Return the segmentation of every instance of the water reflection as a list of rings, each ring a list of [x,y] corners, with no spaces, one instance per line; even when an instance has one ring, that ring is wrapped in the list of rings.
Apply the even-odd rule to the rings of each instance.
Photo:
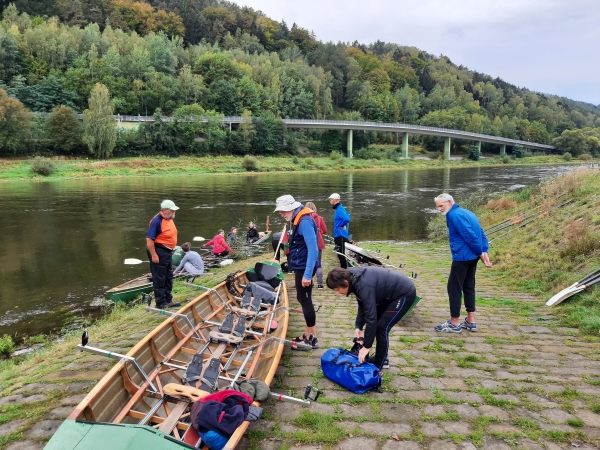
[[[290,193],[302,202],[313,201],[327,222],[331,224],[333,213],[327,199],[332,192],[339,192],[352,218],[350,229],[356,240],[411,240],[424,238],[428,216],[433,212],[433,197],[443,191],[451,192],[460,201],[461,192],[483,189],[506,191],[533,184],[543,177],[566,169],[561,167],[503,167],[490,168],[396,171],[334,172],[320,173],[159,177],[69,181],[9,183],[1,184],[0,205],[5,214],[0,240],[0,333],[34,334],[55,329],[74,317],[86,316],[108,288],[146,272],[148,267],[122,265],[124,258],[145,259],[145,233],[148,223],[164,198],[171,198],[180,207],[176,219],[180,243],[197,236],[212,237],[217,229],[237,226],[243,231],[251,219],[263,230],[268,215],[273,229],[283,226],[282,218],[273,213],[275,197]]]

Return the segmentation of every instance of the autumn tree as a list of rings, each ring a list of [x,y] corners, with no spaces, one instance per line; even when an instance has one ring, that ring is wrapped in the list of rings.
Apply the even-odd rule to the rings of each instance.
[[[31,115],[21,102],[8,96],[5,90],[0,89],[0,152],[10,151],[14,153],[25,144],[30,135],[31,123]]]
[[[97,83],[92,90],[89,100],[89,109],[84,110],[84,128],[83,141],[88,147],[89,151],[97,157],[106,159],[111,155],[116,143],[117,136],[116,121],[113,115],[114,109],[114,105],[110,97],[108,89],[102,83]]]
[[[80,126],[79,122],[73,110],[69,107],[61,105],[53,110],[46,123],[46,129],[47,135],[55,150],[59,152],[70,153],[76,152],[82,145]]]

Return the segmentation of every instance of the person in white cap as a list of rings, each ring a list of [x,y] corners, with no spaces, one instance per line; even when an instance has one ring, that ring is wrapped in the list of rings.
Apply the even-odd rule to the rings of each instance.
[[[318,228],[312,216],[312,211],[298,202],[290,195],[285,195],[277,198],[275,212],[279,212],[284,219],[291,222],[291,235],[289,239],[289,266],[295,275],[295,283],[298,301],[301,305],[306,324],[305,334],[295,339],[291,349],[300,350],[305,350],[309,348],[318,349],[318,343],[316,332],[316,315],[312,299],[312,279],[316,271],[318,256],[317,238]],[[293,345],[301,342],[305,344],[302,346]]]
[[[344,255],[345,253],[345,242],[347,242],[349,238],[349,229],[348,225],[350,222],[350,216],[340,202],[340,196],[338,193],[334,193],[329,196],[329,201],[334,210],[333,229],[333,234],[335,246],[337,250],[340,263],[340,267],[346,269],[347,267],[347,261]]]
[[[156,307],[161,309],[180,306],[180,303],[172,302],[172,281],[173,277],[172,262],[172,254],[177,244],[177,230],[173,220],[175,216],[175,211],[179,209],[172,200],[164,200],[161,204],[161,210],[150,220],[146,238],[147,253],[150,260],[150,269],[152,274],[152,278]]]

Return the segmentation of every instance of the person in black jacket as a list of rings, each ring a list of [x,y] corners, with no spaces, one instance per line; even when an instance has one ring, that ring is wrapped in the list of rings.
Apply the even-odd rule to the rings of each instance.
[[[397,271],[376,267],[333,268],[328,274],[326,284],[338,294],[343,295],[355,294],[358,305],[358,311],[356,316],[354,337],[358,339],[363,338],[363,346],[358,355],[359,362],[369,362],[380,368],[388,368],[389,332],[396,323],[406,315],[416,300],[416,291],[413,281],[405,275]],[[366,358],[375,340],[377,341],[375,355],[367,359]],[[365,332],[362,331],[366,324]]]
[[[248,226],[247,237],[247,241],[248,243],[252,243],[256,242],[259,238],[259,233],[255,226],[254,222],[249,222]]]

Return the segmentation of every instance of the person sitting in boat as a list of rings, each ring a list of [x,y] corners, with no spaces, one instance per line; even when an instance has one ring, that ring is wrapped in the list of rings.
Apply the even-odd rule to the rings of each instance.
[[[226,242],[231,246],[234,245],[234,246],[238,244],[239,242],[237,234],[237,227],[232,227],[230,231],[227,234]]]
[[[204,273],[204,263],[201,256],[196,252],[191,250],[191,243],[186,241],[181,247],[185,255],[182,259],[178,267],[174,271],[174,275],[184,270],[191,275],[199,275]]]
[[[409,312],[416,300],[416,289],[412,280],[402,273],[388,269],[370,266],[344,269],[337,267],[333,268],[328,274],[326,282],[327,286],[338,294],[348,296],[352,293],[355,294],[358,305],[358,310],[355,322],[354,338],[358,341],[362,340],[362,347],[359,351],[358,356],[360,364],[366,361],[380,368],[389,368],[388,352],[389,348],[389,333],[392,327]],[[376,346],[375,355],[366,358],[376,340]]]
[[[252,243],[256,242],[259,238],[259,233],[255,226],[254,222],[250,221],[248,225],[247,237],[247,241],[248,243]]]
[[[214,238],[205,244],[204,243],[204,247],[213,246],[212,254],[219,257],[224,257],[228,255],[231,248],[225,241],[225,234],[223,229],[219,229],[217,233]]]

